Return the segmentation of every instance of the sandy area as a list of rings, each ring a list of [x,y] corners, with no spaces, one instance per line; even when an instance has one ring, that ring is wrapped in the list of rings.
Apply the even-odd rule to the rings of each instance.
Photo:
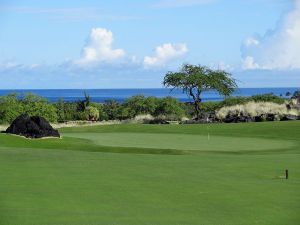
[[[99,121],[95,122],[87,121],[71,121],[63,123],[51,124],[53,128],[58,129],[58,128],[69,127],[89,126],[103,125],[120,124],[121,124],[121,121],[115,120],[113,121]]]

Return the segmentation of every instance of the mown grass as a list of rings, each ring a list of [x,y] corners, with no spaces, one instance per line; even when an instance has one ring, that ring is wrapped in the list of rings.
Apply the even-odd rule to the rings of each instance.
[[[264,225],[299,225],[300,216],[300,122],[282,122],[235,124],[193,125],[117,125],[60,129],[63,139],[30,140],[10,135],[0,134],[0,225],[91,225],[95,224],[130,225],[169,225],[179,224],[184,225],[251,225],[255,224]],[[120,135],[125,139],[135,133],[144,138],[145,146],[130,147],[122,142],[116,143],[123,146],[106,146],[102,139],[96,138],[104,135],[106,142],[116,140]],[[244,152],[240,147],[246,138],[250,146],[252,141],[274,144],[279,142],[286,143],[279,147],[275,144],[274,149],[265,147],[261,149],[257,143]],[[201,144],[206,141],[207,132],[211,133],[210,142],[215,137],[221,138],[214,149],[207,149],[207,143]],[[159,149],[156,142],[160,141],[155,135],[161,135],[165,143],[169,139],[172,149]],[[178,146],[174,141],[180,143],[181,134],[187,135],[184,143],[193,145],[194,151],[188,151],[189,147],[184,145]],[[290,179],[282,179],[285,169],[289,169]],[[196,140],[193,136],[199,136],[200,140]],[[230,152],[230,144],[234,150]],[[228,142],[221,141],[224,137]]]

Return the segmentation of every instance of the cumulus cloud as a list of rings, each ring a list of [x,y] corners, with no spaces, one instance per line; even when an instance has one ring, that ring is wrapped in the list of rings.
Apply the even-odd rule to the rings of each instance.
[[[244,45],[247,47],[255,46],[259,45],[260,42],[254,38],[253,37],[249,37],[245,39],[247,40],[244,41]]]
[[[188,49],[185,43],[182,43],[176,44],[167,43],[162,45],[155,48],[155,55],[153,56],[145,56],[144,59],[143,63],[145,67],[157,67],[164,66],[166,63],[178,58],[184,55],[188,52]]]
[[[162,0],[158,2],[154,5],[154,6],[158,8],[172,8],[185,7],[189,7],[199,5],[208,4],[213,2],[216,0]]]
[[[82,51],[81,58],[77,60],[74,61],[75,64],[81,66],[112,63],[117,62],[122,59],[125,55],[125,51],[122,49],[113,49],[112,45],[113,43],[113,33],[109,30],[102,28],[93,28],[90,33],[88,40],[85,46]]]
[[[235,66],[230,64],[225,63],[227,62],[221,61],[217,63],[210,63],[209,66],[211,69],[219,70],[232,71],[235,69]]]
[[[258,69],[261,67],[256,63],[254,62],[254,58],[250,56],[246,56],[242,61],[242,68],[245,69]]]
[[[294,0],[294,8],[280,21],[275,29],[267,32],[264,36],[248,37],[244,42],[241,48],[242,60],[243,60],[242,65],[244,69],[300,69],[300,59],[299,55],[300,49],[300,0]]]

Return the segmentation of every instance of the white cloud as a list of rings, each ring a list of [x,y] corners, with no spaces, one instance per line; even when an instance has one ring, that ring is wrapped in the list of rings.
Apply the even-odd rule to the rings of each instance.
[[[217,63],[211,63],[210,62],[209,67],[216,70],[218,70],[232,71],[236,68],[232,65],[228,64],[223,61],[221,61]]]
[[[260,42],[256,39],[252,37],[248,37],[244,42],[245,46],[249,47],[250,46],[255,46],[259,45]]]
[[[253,57],[249,56],[248,56],[242,60],[242,68],[247,70],[248,69],[259,69],[259,65],[256,63],[254,61]]]
[[[202,5],[212,3],[216,1],[214,0],[162,0],[158,2],[154,5],[154,7],[161,8],[170,8],[185,7],[189,7],[198,5]]]
[[[8,71],[17,71],[34,70],[41,66],[38,64],[22,64],[12,60],[7,61],[1,62],[0,63],[0,70],[1,72]]]
[[[114,49],[112,48],[113,40],[113,35],[111,31],[103,28],[93,28],[90,33],[89,38],[85,46],[82,51],[82,55],[80,59],[73,61],[77,65],[83,66],[90,65],[95,65],[105,63],[103,64],[118,62],[125,56],[125,51],[122,49]]]
[[[143,62],[145,67],[158,67],[163,66],[168,62],[180,57],[186,54],[188,51],[187,47],[185,43],[175,44],[167,43],[162,45],[155,48],[155,55],[153,56],[145,56],[144,58],[144,62]]]
[[[294,0],[294,9],[290,12],[279,22],[277,27],[273,30],[268,32],[262,37],[251,37],[247,38],[241,48],[242,57],[243,61],[243,69],[300,69],[300,59],[299,55],[300,49],[300,0]]]

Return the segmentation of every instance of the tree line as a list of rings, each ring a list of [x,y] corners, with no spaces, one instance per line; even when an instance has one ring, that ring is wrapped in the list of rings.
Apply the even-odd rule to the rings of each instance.
[[[103,103],[99,103],[93,102],[88,94],[86,94],[84,100],[75,102],[67,102],[61,99],[54,103],[47,102],[47,99],[29,93],[23,96],[19,96],[15,93],[0,97],[0,124],[11,123],[19,114],[26,113],[29,115],[37,115],[42,116],[50,122],[63,122],[81,120],[97,121],[108,120],[121,120],[132,119],[139,115],[143,115],[147,114],[159,118],[163,118],[167,120],[180,120],[184,117],[191,119],[197,117],[193,102],[180,102],[176,99],[171,97],[160,98],[154,97],[146,97],[142,95],[138,95],[130,97],[125,102],[121,103],[114,100],[108,100]],[[271,94],[267,94],[263,95],[257,95],[249,97],[230,97],[218,102],[202,102],[201,105],[200,118],[202,113],[213,112],[225,106],[231,106],[240,104],[244,104],[251,101],[258,102],[272,102],[280,104],[284,103],[285,99]]]

